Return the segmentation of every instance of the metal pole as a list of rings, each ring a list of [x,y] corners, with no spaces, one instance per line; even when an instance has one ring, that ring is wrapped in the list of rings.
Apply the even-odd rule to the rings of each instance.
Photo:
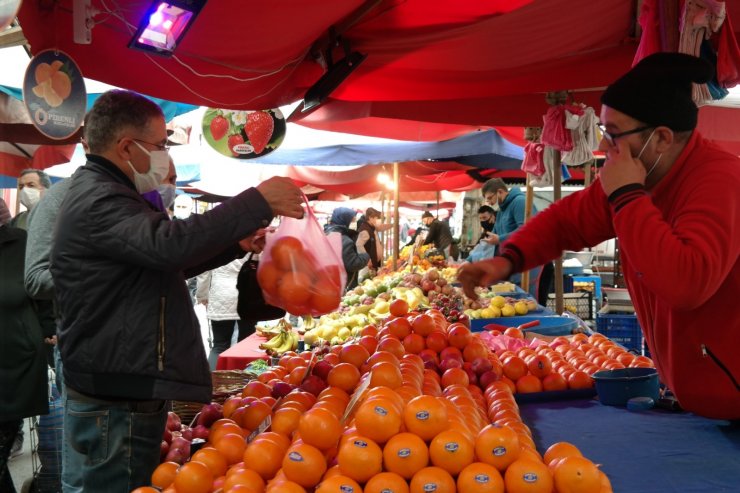
[[[564,306],[563,293],[564,289],[563,284],[563,265],[562,254],[555,261],[554,267],[555,283],[556,305],[556,314],[562,314],[564,310]],[[562,179],[561,170],[561,155],[559,150],[554,150],[553,155],[553,168],[554,179],[553,190],[554,202],[561,200],[561,183]]]
[[[393,166],[394,199],[394,220],[393,229],[394,231],[393,236],[394,240],[393,247],[393,261],[392,263],[394,272],[397,268],[399,255],[400,229],[399,198],[399,164],[394,161]]]

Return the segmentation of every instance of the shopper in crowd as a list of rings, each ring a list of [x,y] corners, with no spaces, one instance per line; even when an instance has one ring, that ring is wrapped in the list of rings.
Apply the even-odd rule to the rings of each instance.
[[[0,198],[0,321],[0,406],[0,492],[16,492],[7,464],[11,450],[21,427],[23,418],[48,413],[48,384],[44,346],[44,335],[33,305],[23,286],[23,271],[26,243],[26,231],[9,225],[10,214],[4,201]]]
[[[161,184],[154,190],[142,194],[142,197],[159,210],[160,210],[169,214],[169,210],[172,209],[176,196],[176,181],[177,177],[175,165],[171,155],[169,158],[169,171],[162,184]]]
[[[218,358],[221,353],[230,347],[235,327],[238,327],[238,342],[255,332],[256,320],[241,320],[237,312],[238,296],[238,291],[236,287],[238,275],[247,257],[233,260],[228,264],[204,273],[197,277],[196,301],[206,306],[207,310],[207,315],[213,335],[213,344],[208,358],[211,370],[215,369]]]
[[[468,262],[473,262],[482,260],[493,257],[496,251],[496,245],[492,243],[493,230],[496,219],[496,214],[492,207],[488,205],[482,205],[478,210],[478,216],[481,228],[478,242],[470,252],[465,260]]]
[[[302,192],[288,179],[274,178],[243,192],[207,213],[172,222],[165,214],[152,208],[139,194],[154,190],[164,179],[169,168],[165,122],[160,108],[147,98],[128,91],[114,89],[98,97],[89,114],[85,134],[90,151],[87,163],[75,172],[59,213],[51,257],[51,269],[62,318],[58,339],[63,365],[66,397],[64,429],[65,441],[86,457],[82,470],[83,491],[128,491],[148,483],[159,460],[159,452],[169,399],[203,402],[211,401],[211,378],[197,320],[185,286],[185,278],[225,264],[246,254],[241,245],[277,215],[302,218]]]
[[[458,274],[466,293],[472,296],[474,287],[491,283],[561,255],[562,250],[577,251],[615,237],[619,240],[622,269],[643,333],[662,381],[671,389],[684,409],[711,418],[740,419],[740,361],[736,353],[740,322],[736,299],[740,282],[740,159],[705,141],[696,129],[698,110],[692,99],[692,83],[705,83],[713,77],[713,66],[702,59],[678,53],[660,53],[648,56],[606,89],[602,96],[601,121],[604,133],[599,147],[607,156],[598,178],[592,185],[550,206],[509,239],[495,259],[465,266]]]
[[[178,219],[187,219],[193,212],[193,200],[190,196],[182,194],[176,197],[174,201],[174,217]]]
[[[340,233],[342,237],[342,258],[347,276],[347,281],[346,290],[353,289],[358,283],[359,271],[368,265],[371,256],[367,253],[365,246],[369,240],[370,236],[367,231],[358,232],[350,229],[350,225],[357,214],[355,210],[344,207],[339,207],[334,210],[331,216],[329,224],[324,227],[326,234],[334,232]]]
[[[365,231],[369,234],[369,238],[364,248],[370,257],[371,266],[374,271],[378,270],[382,264],[383,256],[382,246],[378,234],[380,232],[389,230],[392,226],[392,224],[383,223],[381,212],[371,207],[366,210],[366,212],[357,222],[357,229],[358,233]]]
[[[487,235],[486,241],[491,245],[496,245],[496,255],[500,250],[500,245],[524,224],[525,218],[525,209],[526,197],[518,187],[509,189],[503,180],[499,178],[493,178],[484,183],[482,191],[485,200],[492,208],[496,214],[496,218],[492,234]],[[536,297],[540,305],[546,305],[549,292],[553,289],[554,267],[550,261],[541,266],[536,266],[529,270],[530,286],[529,292]],[[522,278],[520,273],[515,273],[507,280],[521,286]],[[537,213],[536,207],[532,205],[532,215]]]
[[[45,192],[51,187],[51,182],[49,176],[43,171],[30,168],[21,171],[18,181],[18,190],[20,202],[26,209],[26,211],[20,212],[11,220],[10,225],[16,227],[23,229],[27,229],[28,215],[36,205]]]
[[[451,231],[448,223],[437,219],[428,211],[425,211],[422,216],[422,222],[428,229],[427,235],[423,243],[424,245],[433,244],[436,249],[444,254],[445,257],[449,257],[450,249],[453,240]]]
[[[480,233],[480,240],[488,240],[489,234],[493,234],[493,231],[496,220],[496,213],[492,207],[488,205],[481,205],[478,210],[478,215],[481,228]]]

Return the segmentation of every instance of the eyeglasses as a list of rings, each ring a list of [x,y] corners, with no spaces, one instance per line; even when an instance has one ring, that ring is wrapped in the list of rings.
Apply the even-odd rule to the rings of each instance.
[[[153,143],[139,139],[133,138],[131,140],[142,143],[147,144],[148,144],[155,147],[159,150],[162,151],[169,152],[171,146]]]
[[[604,138],[610,146],[614,146],[616,139],[631,134],[638,133],[643,131],[655,127],[649,126],[644,126],[640,127],[627,131],[614,134],[609,133],[606,129],[605,125],[601,124],[598,124],[598,127],[602,133]]]

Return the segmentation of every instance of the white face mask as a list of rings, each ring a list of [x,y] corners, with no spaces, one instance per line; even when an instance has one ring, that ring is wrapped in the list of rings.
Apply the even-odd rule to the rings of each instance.
[[[166,209],[171,208],[175,200],[176,196],[176,186],[169,184],[162,184],[157,187],[157,190],[161,197],[164,205]]]
[[[649,137],[639,153],[636,159],[640,160],[641,157],[643,153],[655,132],[655,128],[651,133]],[[660,161],[662,157],[662,153],[661,152],[656,160],[646,175],[646,178],[650,176],[650,175],[654,170]]]
[[[140,194],[146,193],[156,189],[164,180],[169,172],[169,156],[167,151],[149,151],[142,146],[138,142],[133,141],[138,147],[150,157],[150,167],[147,173],[139,173],[133,166],[129,160],[128,163],[134,174],[134,184],[137,191]]]
[[[41,193],[39,189],[27,186],[20,190],[20,203],[30,211],[39,201]]]

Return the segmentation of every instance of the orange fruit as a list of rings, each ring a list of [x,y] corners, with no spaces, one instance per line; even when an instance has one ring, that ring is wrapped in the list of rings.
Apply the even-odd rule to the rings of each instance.
[[[230,422],[231,423],[226,423],[214,429],[213,426],[209,434],[208,440],[211,444],[215,444],[222,437],[226,435],[231,433],[242,434],[244,437],[244,430],[237,424]]]
[[[287,480],[282,480],[284,481],[272,482],[265,488],[265,493],[306,493],[306,489],[297,483]]]
[[[457,493],[502,493],[504,490],[504,481],[499,471],[492,465],[480,462],[473,462],[462,470],[459,474],[457,480]]]
[[[466,371],[461,368],[450,368],[443,373],[441,380],[441,387],[447,387],[451,385],[461,385],[467,387],[470,383],[468,375]]]
[[[159,491],[157,488],[146,486],[142,487],[139,487],[131,491],[133,492],[130,493],[159,493]]]
[[[470,329],[460,324],[453,324],[448,328],[447,338],[449,345],[462,351],[471,341],[473,337]]]
[[[246,441],[240,434],[230,434],[223,435],[214,445],[215,449],[225,458],[229,465],[240,462],[247,447]]]
[[[151,481],[152,486],[163,489],[168,487],[173,483],[177,470],[181,466],[174,462],[165,462],[160,464],[159,464],[152,474]],[[226,470],[226,464],[224,460],[224,474]],[[194,454],[193,456],[193,460],[197,460]],[[214,476],[218,476],[222,474],[214,474]]]
[[[364,436],[358,435],[341,445],[337,457],[337,462],[343,474],[359,482],[364,483],[373,476],[381,472],[382,468],[383,454],[381,449],[375,442]]]
[[[410,335],[412,331],[411,324],[406,318],[400,317],[401,318],[396,318],[387,322],[386,326],[392,336],[402,341],[406,336]]]
[[[348,344],[343,346],[339,355],[341,362],[353,364],[355,367],[359,368],[363,365],[370,355],[368,351],[364,346],[357,344]]]
[[[541,380],[533,375],[529,374],[521,377],[516,381],[516,388],[518,393],[531,393],[540,392],[543,390],[543,386]]]
[[[299,421],[298,431],[302,440],[306,443],[315,447],[321,450],[326,450],[331,447],[336,445],[342,433],[342,427],[337,416],[327,410],[315,407],[303,414]]]
[[[205,464],[195,461],[190,461],[179,467],[173,482],[174,487],[178,493],[207,493],[211,491],[214,477],[210,470]]]
[[[405,353],[405,349],[401,341],[392,337],[388,337],[381,340],[378,344],[376,351],[384,351],[389,352],[394,355],[397,359],[402,357]]]
[[[520,446],[517,434],[511,428],[494,425],[488,425],[480,431],[476,438],[475,445],[476,458],[480,461],[489,464],[495,467],[500,471],[504,471],[508,465],[515,461],[518,457],[520,452]]]
[[[332,281],[326,280],[318,280],[311,288],[310,304],[317,313],[328,313],[337,309],[341,301],[341,295],[338,284],[334,284]]]
[[[388,362],[381,362],[373,365],[371,369],[371,376],[370,387],[376,387],[381,386],[393,389],[401,386],[403,382],[402,376],[398,366]]]
[[[592,378],[586,373],[582,371],[576,371],[567,378],[569,389],[585,389],[592,388],[594,384]]]
[[[415,333],[411,333],[403,338],[402,343],[405,349],[407,354],[417,354],[421,352],[425,347],[425,341],[424,337],[419,334]]]
[[[429,459],[429,454],[427,446],[421,438],[411,433],[399,433],[388,440],[383,449],[383,462],[386,470],[397,474],[406,479],[411,479],[416,472],[428,465]]]
[[[254,439],[252,443],[264,440],[268,440],[278,444],[280,446],[287,450],[291,443],[291,440],[285,435],[272,431],[265,431],[260,434]]]
[[[612,493],[613,491],[611,483],[608,477],[607,476],[604,472],[600,470],[599,473],[600,474],[601,488],[598,493]]]
[[[286,477],[290,480],[304,487],[309,488],[316,486],[320,481],[327,469],[325,458],[320,450],[308,444],[303,443],[292,446],[285,455],[282,462],[282,469]]]
[[[248,445],[243,455],[244,464],[248,464],[249,468],[259,474],[263,479],[267,480],[273,478],[281,466],[286,451],[283,446],[271,440],[256,440]]]
[[[567,390],[568,386],[566,379],[558,373],[551,373],[542,379],[542,383],[543,391],[560,391]]]
[[[241,419],[241,426],[250,432],[255,430],[272,412],[271,406],[269,406],[266,402],[260,401],[254,401],[246,407],[245,412]]]
[[[367,359],[366,364],[370,368],[376,364],[382,362],[388,362],[400,368],[400,364],[399,357],[392,353],[387,351],[383,351],[382,349],[379,349]]]
[[[219,452],[215,447],[203,447],[192,455],[191,460],[201,462],[209,468],[215,477],[219,477],[225,475],[230,465],[226,457]],[[242,460],[241,456],[237,462]]]
[[[467,362],[471,362],[475,359],[479,357],[483,358],[487,358],[489,354],[489,349],[477,338],[473,338],[469,344],[463,349],[463,359]]]
[[[291,438],[294,431],[298,428],[299,420],[303,412],[297,408],[291,407],[284,407],[279,409],[273,414],[271,428],[275,432]]]
[[[582,454],[576,446],[568,442],[558,442],[551,445],[546,451],[543,458],[545,464],[549,464],[555,459],[561,459],[567,457],[582,457]]]
[[[276,296],[278,286],[282,273],[272,260],[263,262],[261,260],[257,273],[257,279],[259,284],[262,289],[272,296]]]
[[[504,375],[513,381],[516,382],[518,379],[527,374],[528,370],[527,364],[518,356],[515,356],[508,359],[503,365],[503,371]]]
[[[425,337],[435,330],[436,326],[433,318],[429,315],[425,313],[426,314],[421,314],[413,318],[412,323],[412,328],[413,332],[421,336]]]
[[[409,487],[405,479],[398,475],[392,472],[383,472],[371,477],[365,485],[364,493],[409,493]]]
[[[527,365],[530,373],[536,377],[541,379],[551,373],[552,369],[552,365],[547,357],[540,355],[532,357],[528,362]]]
[[[373,336],[361,336],[358,343],[367,349],[370,354],[374,353],[377,348],[378,342],[377,337]]]
[[[599,492],[601,488],[601,481],[600,472],[596,466],[588,459],[581,457],[566,457],[555,466],[553,474],[555,487],[559,493],[587,493],[592,491]]]
[[[356,428],[360,435],[366,436],[377,443],[382,444],[395,435],[399,433],[402,421],[401,413],[392,403],[381,398],[375,398],[362,404],[355,414],[354,418]]]
[[[551,474],[547,467],[542,462],[526,460],[517,460],[508,466],[504,476],[505,487],[507,493],[551,493],[553,490],[553,479]],[[598,489],[593,491],[598,493]]]
[[[425,342],[427,348],[437,353],[441,352],[444,348],[448,347],[447,336],[445,333],[438,330],[434,330],[434,331],[427,335]]]
[[[461,432],[453,430],[446,430],[434,437],[429,446],[429,453],[432,464],[445,470],[451,474],[456,475],[475,460],[475,456],[474,447],[474,443]]]
[[[442,493],[456,493],[456,488],[455,481],[451,475],[443,469],[436,467],[425,467],[416,473],[411,480],[409,489],[410,493],[425,493],[429,492]]]
[[[270,252],[270,256],[276,267],[281,270],[286,271],[292,271],[297,261],[301,258],[305,256],[302,242],[298,238],[290,236],[283,236],[275,241],[271,247]]]
[[[312,281],[308,274],[298,271],[294,272],[287,272],[282,276],[277,292],[279,299],[285,303],[295,306],[306,304],[310,300]]]
[[[361,330],[360,335],[363,336],[377,336],[378,332],[377,326],[370,324],[368,325],[367,325]]]
[[[409,305],[405,300],[401,299],[396,299],[391,302],[389,310],[391,314],[396,317],[401,317],[407,314],[409,310]]]
[[[348,392],[352,391],[357,385],[360,379],[360,373],[357,367],[350,363],[340,363],[331,369],[327,377],[327,383],[331,386],[340,388]]]
[[[408,431],[417,435],[424,440],[428,441],[448,427],[448,411],[443,401],[436,397],[428,395],[423,395],[413,399],[406,404],[403,415],[404,419],[404,423]]]
[[[336,475],[329,478],[324,478],[315,490],[315,493],[362,493],[362,489],[358,483],[349,477],[342,475]]]
[[[226,478],[222,487],[224,492],[231,491],[242,491],[238,489],[234,490],[233,488],[240,486],[247,488],[251,491],[259,492],[264,491],[265,485],[264,479],[254,471],[250,469],[243,469]]]

